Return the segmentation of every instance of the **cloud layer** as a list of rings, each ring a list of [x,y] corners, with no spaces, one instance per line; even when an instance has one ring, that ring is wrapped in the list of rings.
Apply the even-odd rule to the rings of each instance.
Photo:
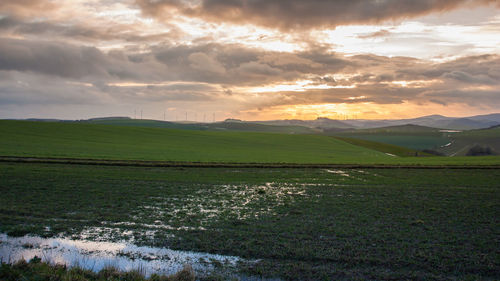
[[[158,1],[81,1],[65,2],[28,0],[8,1],[0,2],[0,118],[21,117],[27,114],[47,114],[46,108],[60,109],[61,114],[53,117],[77,118],[109,114],[130,115],[135,108],[146,108],[156,114],[150,117],[158,119],[167,108],[171,111],[170,118],[189,110],[196,112],[217,112],[220,116],[265,119],[274,117],[285,118],[300,114],[300,108],[324,107],[320,114],[343,107],[354,114],[373,112],[385,117],[408,106],[407,114],[418,114],[422,108],[462,108],[475,113],[490,112],[500,107],[500,55],[488,40],[478,47],[468,44],[454,45],[451,39],[437,36],[422,38],[429,28],[424,24],[406,23],[401,34],[401,25],[358,27],[360,31],[343,33],[341,26],[353,24],[370,24],[418,17],[422,15],[445,12],[462,7],[488,7],[495,10],[497,1],[448,0],[444,1],[379,1],[305,1],[215,0],[193,1],[162,0]],[[422,42],[443,51],[434,57],[383,55],[375,53],[338,51],[354,40],[360,40],[370,46],[393,47],[398,45],[385,45],[392,37],[396,41]],[[476,29],[494,33],[500,17],[478,18]],[[405,53],[420,52],[404,45]],[[74,112],[89,112],[84,116],[75,116]],[[98,7],[107,7],[106,12],[98,12]],[[327,34],[333,42],[324,39]]]
[[[333,27],[341,25],[358,24],[370,24],[377,23],[387,20],[396,20],[424,15],[434,12],[444,12],[464,5],[498,3],[494,0],[481,0],[477,1],[463,0],[421,0],[417,1],[407,0],[338,0],[334,1],[316,0],[236,0],[232,1],[220,0],[185,1],[179,0],[136,0],[138,4],[146,15],[162,19],[167,19],[175,13],[180,13],[189,17],[197,17],[211,21],[219,22],[248,23],[274,28],[287,29],[321,27]]]

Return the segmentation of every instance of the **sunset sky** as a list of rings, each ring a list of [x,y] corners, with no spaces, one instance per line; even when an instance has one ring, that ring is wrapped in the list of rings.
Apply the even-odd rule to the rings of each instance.
[[[235,118],[247,120],[338,118],[407,118],[433,114],[463,116],[500,112],[500,1],[486,0],[265,0],[1,0],[0,5],[0,118],[47,118],[80,119],[107,116],[134,116],[151,119],[184,120],[208,121]]]

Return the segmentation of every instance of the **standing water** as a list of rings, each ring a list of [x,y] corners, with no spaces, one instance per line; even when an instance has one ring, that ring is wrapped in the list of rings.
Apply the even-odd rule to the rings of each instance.
[[[238,257],[185,251],[178,251],[165,248],[160,248],[137,246],[128,243],[98,242],[83,240],[75,240],[64,238],[43,238],[35,236],[10,237],[5,234],[0,234],[0,261],[9,263],[21,260],[30,260],[36,256],[49,263],[62,264],[69,266],[77,266],[97,272],[111,266],[123,271],[138,270],[147,276],[155,273],[167,275],[174,274],[182,269],[184,265],[190,264],[197,275],[205,275],[214,271],[216,266],[225,268],[228,273],[235,270],[237,263],[244,260]]]

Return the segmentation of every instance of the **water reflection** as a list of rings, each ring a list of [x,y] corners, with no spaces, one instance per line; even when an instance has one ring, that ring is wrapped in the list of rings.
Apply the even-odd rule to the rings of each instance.
[[[97,272],[108,266],[112,266],[124,271],[139,270],[147,276],[153,273],[170,275],[180,271],[185,264],[190,264],[198,275],[205,275],[222,267],[229,272],[234,270],[238,262],[243,260],[237,257],[185,251],[178,251],[165,248],[141,247],[126,243],[100,242],[62,238],[44,238],[32,236],[16,237],[10,237],[5,234],[0,234],[0,259],[4,262],[14,262],[22,259],[29,260],[36,256],[40,257],[43,261],[71,266],[77,266]]]

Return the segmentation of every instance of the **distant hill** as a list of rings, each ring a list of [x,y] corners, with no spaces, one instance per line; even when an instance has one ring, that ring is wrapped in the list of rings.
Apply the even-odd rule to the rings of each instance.
[[[500,114],[489,114],[491,115],[486,115],[463,118],[447,117],[439,115],[432,115],[409,119],[387,120],[345,120],[344,122],[356,128],[372,128],[392,126],[410,124],[430,127],[444,129],[464,130],[486,128],[500,124]]]
[[[478,121],[492,121],[500,123],[500,113],[494,113],[496,114],[480,115],[469,117],[467,118],[470,119]]]
[[[47,122],[57,122],[62,121],[64,120],[56,119],[51,119],[35,118],[27,118],[29,119],[24,119],[28,121]]]
[[[468,130],[488,128],[493,126],[500,125],[500,113],[481,115],[466,117],[448,117],[440,115],[431,115],[408,119],[391,119],[369,120],[362,119],[344,120],[337,120],[321,117],[314,120],[305,120],[293,119],[262,121],[246,121],[238,119],[228,119],[223,122],[209,123],[202,123],[191,121],[172,122],[153,120],[132,119],[128,117],[107,117],[93,118],[86,120],[77,120],[81,122],[86,122],[127,126],[138,126],[200,130],[231,130],[291,133],[316,133],[325,132],[330,133],[336,131],[340,132],[356,129],[368,129],[399,126],[409,125],[415,125],[440,129],[459,130]],[[60,121],[71,122],[76,120],[40,119],[27,119],[31,121],[46,121],[51,122]],[[270,126],[275,127],[263,127],[263,125]],[[239,125],[227,125],[229,124],[241,124]]]
[[[99,117],[95,118],[91,118],[86,121],[103,121],[112,120],[110,121],[117,120],[133,120],[129,117]]]
[[[411,124],[404,124],[406,125],[401,125],[382,127],[362,129],[352,129],[340,131],[332,131],[338,134],[400,134],[404,133],[405,134],[416,135],[424,133],[425,134],[440,134],[441,129]],[[330,132],[329,130],[325,132]]]
[[[312,134],[319,132],[310,128],[299,126],[288,126],[268,125],[248,122],[244,122],[240,120],[232,119],[225,120],[224,122],[207,123],[187,122],[173,122],[141,119],[119,118],[96,118],[92,119],[79,121],[77,122],[108,125],[129,126],[159,128],[181,129],[190,130],[220,130],[237,131],[260,132],[289,133],[287,134]]]
[[[301,120],[295,119],[263,121],[252,121],[255,123],[270,125],[290,126],[301,126],[311,128],[320,129],[343,128],[353,128],[349,125],[342,121],[330,119],[328,118],[320,117],[314,120]]]

